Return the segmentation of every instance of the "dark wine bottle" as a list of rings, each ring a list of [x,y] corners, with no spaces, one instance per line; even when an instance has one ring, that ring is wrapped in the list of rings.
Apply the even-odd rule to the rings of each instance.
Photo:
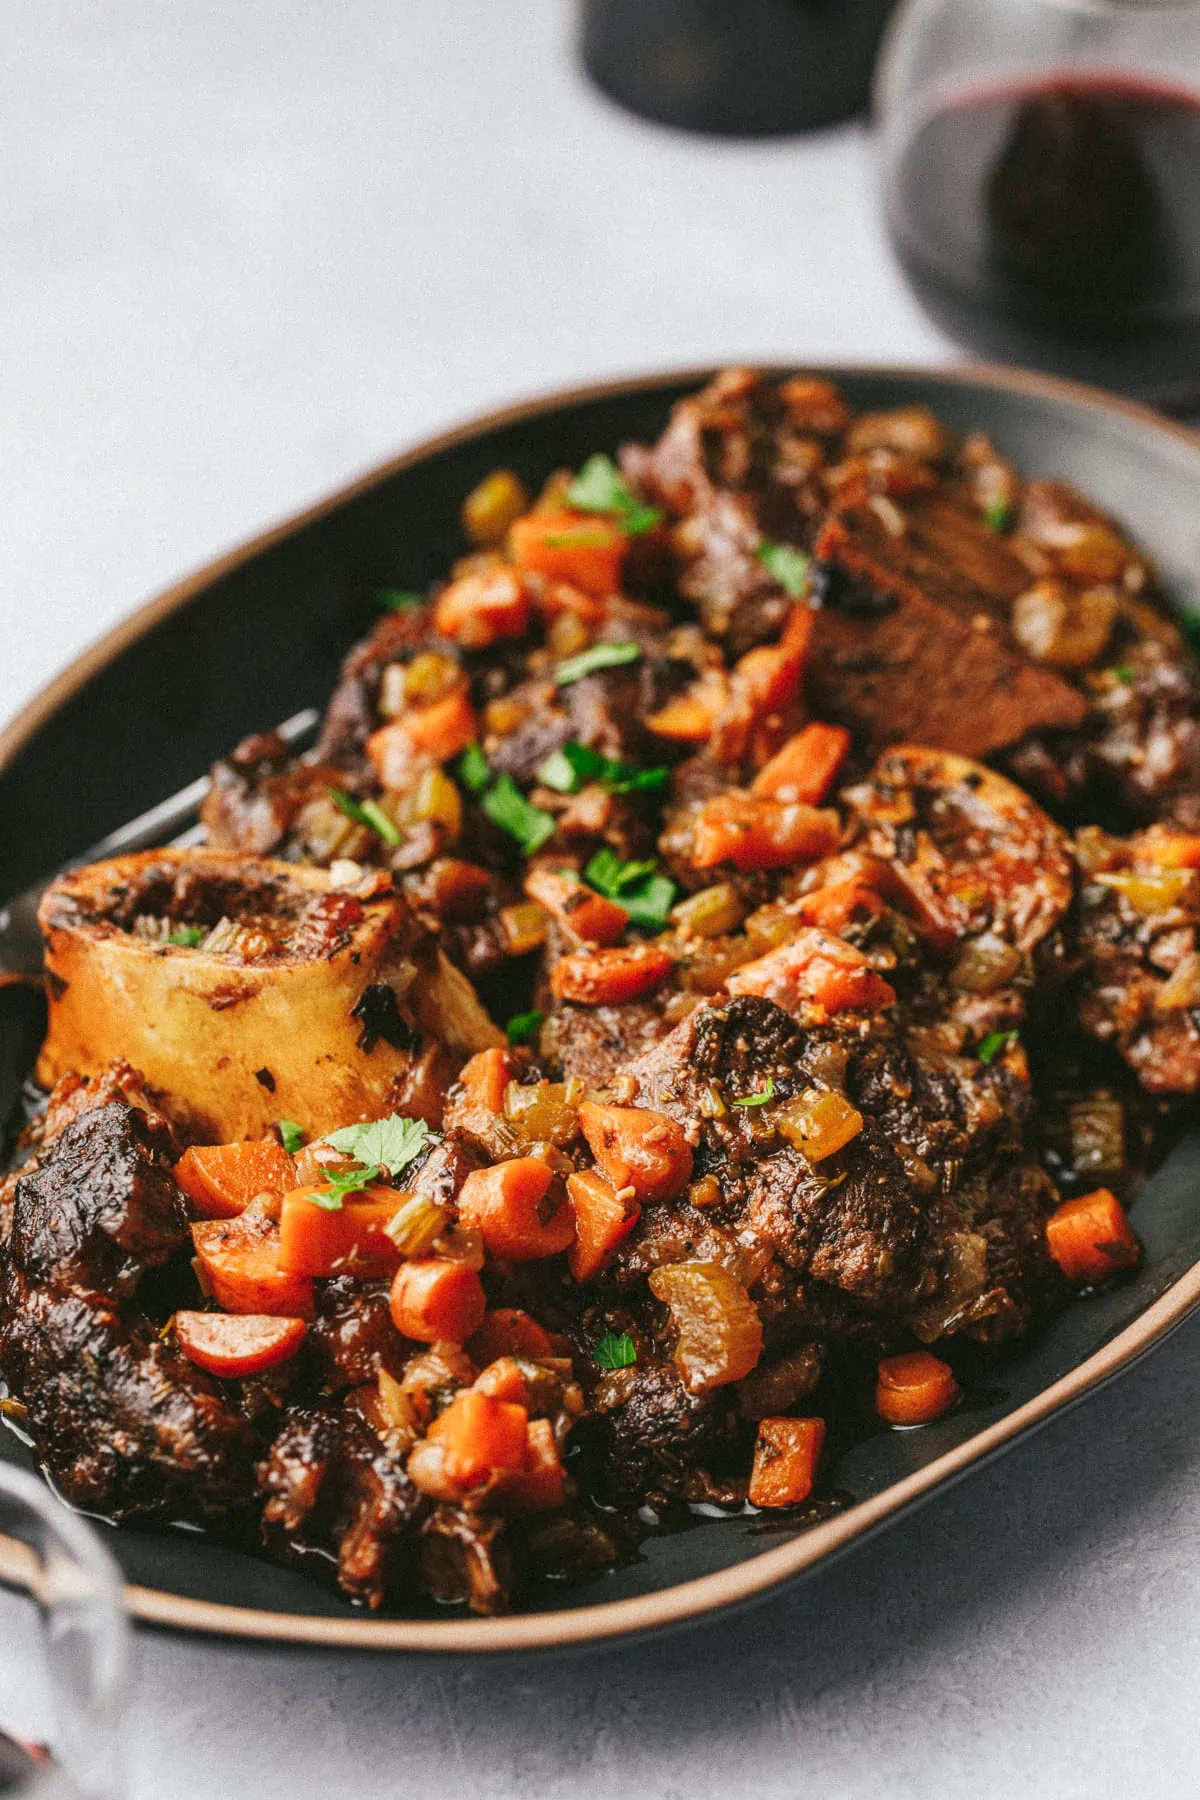
[[[832,124],[863,111],[868,103],[872,71],[884,26],[896,0],[582,0],[581,50],[586,69],[602,91],[635,112],[662,123],[697,132],[735,136],[774,136]]]

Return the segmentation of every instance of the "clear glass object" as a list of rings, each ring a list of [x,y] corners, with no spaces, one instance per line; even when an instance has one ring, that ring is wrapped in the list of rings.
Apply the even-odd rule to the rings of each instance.
[[[121,1776],[119,1735],[127,1660],[127,1630],[118,1571],[92,1530],[34,1477],[0,1465],[0,1578],[5,1619],[15,1621],[0,1651],[0,1798],[11,1800],[120,1800],[124,1790]],[[32,1627],[33,1661],[24,1662],[25,1624]],[[18,1616],[27,1606],[30,1619]],[[45,1746],[30,1741],[46,1737]]]
[[[881,140],[883,201],[890,239],[916,296],[937,324],[975,353],[1067,373],[1182,406],[1200,389],[1200,0],[907,0],[889,29],[877,74],[875,102]]]

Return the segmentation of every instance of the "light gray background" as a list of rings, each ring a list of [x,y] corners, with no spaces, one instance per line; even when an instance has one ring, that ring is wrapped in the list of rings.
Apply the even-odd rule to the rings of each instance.
[[[509,397],[608,373],[732,357],[918,359],[949,355],[896,281],[875,213],[869,139],[857,128],[762,146],[704,143],[636,123],[590,92],[574,69],[564,0],[0,0],[0,717],[136,602],[196,564],[428,432]],[[293,1800],[450,1795],[452,1799],[753,1800],[936,1800],[941,1795],[1193,1797],[1198,1788],[1199,1321],[1107,1393],[816,1579],[746,1615],[664,1641],[554,1661],[455,1665],[270,1650],[141,1633],[130,1732],[131,1790],[141,1800]],[[23,1604],[0,1594],[0,1723],[37,1725]]]

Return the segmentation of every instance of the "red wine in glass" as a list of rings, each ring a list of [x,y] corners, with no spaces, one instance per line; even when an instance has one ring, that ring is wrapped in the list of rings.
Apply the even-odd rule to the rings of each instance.
[[[1020,84],[963,88],[926,108],[893,154],[885,195],[889,231],[907,277],[925,309],[951,336],[987,356],[1048,368],[1186,408],[1200,405],[1200,92],[1118,76],[1070,72]]]

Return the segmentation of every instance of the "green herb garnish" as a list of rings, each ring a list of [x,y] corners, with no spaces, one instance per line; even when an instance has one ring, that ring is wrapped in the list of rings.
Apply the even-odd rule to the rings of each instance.
[[[436,1137],[424,1120],[393,1114],[385,1119],[350,1125],[327,1134],[324,1141],[340,1152],[354,1157],[359,1162],[377,1164],[394,1176],[414,1160]]]
[[[641,645],[631,641],[600,643],[558,664],[554,672],[555,682],[560,686],[569,685],[590,674],[606,669],[618,667],[635,662],[642,654]]]
[[[193,948],[197,946],[208,934],[206,928],[198,926],[186,926],[178,928],[167,936],[166,943],[171,946]]]
[[[1002,1053],[1018,1041],[1019,1035],[1015,1029],[1008,1031],[996,1031],[987,1035],[978,1046],[977,1054],[979,1061],[989,1066]]]
[[[526,1044],[532,1041],[543,1019],[543,1013],[537,1009],[521,1014],[515,1015],[507,1021],[506,1031],[510,1045],[515,1046]]]
[[[307,1196],[311,1203],[323,1210],[341,1210],[346,1198],[357,1192],[363,1191],[379,1178],[383,1171],[379,1164],[355,1167],[355,1168],[327,1176],[328,1188],[324,1190],[311,1190]]]
[[[477,795],[483,792],[491,780],[491,771],[485,754],[478,742],[470,744],[462,753],[456,765],[456,773],[463,784],[473,794]]]
[[[476,743],[469,746],[458,759],[455,771],[465,787],[476,796],[485,815],[516,840],[526,855],[532,855],[554,832],[557,826],[553,816],[532,804],[508,774],[494,778],[482,748]]]
[[[594,1361],[599,1368],[607,1370],[615,1370],[635,1365],[637,1360],[636,1348],[632,1339],[628,1334],[608,1333],[597,1342],[594,1348]]]
[[[734,1105],[744,1108],[751,1108],[766,1105],[774,1096],[775,1088],[772,1076],[768,1075],[765,1088],[750,1095],[732,1100]]]
[[[1132,685],[1135,679],[1135,672],[1129,665],[1119,664],[1112,667],[1109,672],[1118,683],[1127,686]]]
[[[1185,640],[1194,653],[1200,655],[1200,607],[1184,608],[1178,615],[1178,626]]]
[[[798,597],[804,592],[810,559],[807,554],[787,545],[761,540],[756,551],[757,558],[785,591],[793,597]]]
[[[373,831],[390,845],[397,846],[402,840],[400,831],[375,800],[369,799],[360,803],[354,799],[342,789],[334,787],[329,790],[332,801],[342,813],[353,821]]]
[[[594,781],[613,793],[656,790],[666,784],[669,772],[666,766],[640,770],[633,765],[609,758],[577,742],[569,742],[550,756],[537,770],[537,780],[563,794],[575,794],[585,785]]]
[[[602,452],[589,457],[566,491],[566,499],[578,510],[609,513],[617,516],[623,530],[630,535],[639,535],[651,529],[661,521],[661,510],[640,502],[630,489],[613,460]]]
[[[1008,530],[1011,524],[1013,515],[1013,508],[1006,502],[998,501],[991,504],[984,509],[984,517],[987,524],[992,531],[998,534],[1003,534]]]
[[[291,1155],[295,1155],[304,1144],[305,1134],[304,1128],[297,1122],[285,1119],[277,1121],[277,1127],[283,1148]]]
[[[377,590],[374,597],[376,605],[381,609],[402,611],[420,608],[426,604],[426,597],[419,592],[387,588]]]
[[[583,870],[584,881],[605,897],[618,903],[628,912],[631,923],[651,931],[660,931],[665,928],[676,893],[675,883],[659,873],[653,861],[622,861],[611,848],[605,847],[595,853]]]
[[[533,855],[554,833],[557,825],[554,817],[531,803],[509,775],[503,774],[480,797],[481,808],[489,819],[515,839],[525,855]]]

